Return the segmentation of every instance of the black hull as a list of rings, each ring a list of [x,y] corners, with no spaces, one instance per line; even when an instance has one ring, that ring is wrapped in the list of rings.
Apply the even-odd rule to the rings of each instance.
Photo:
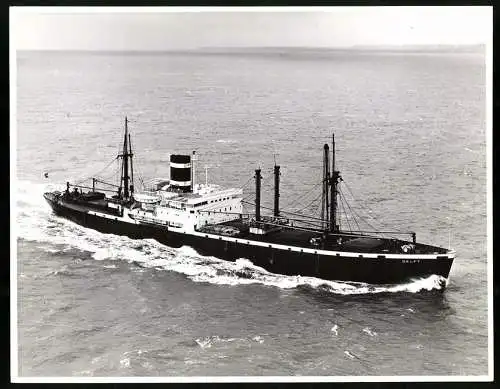
[[[152,238],[163,244],[175,248],[183,246],[189,246],[195,249],[200,255],[211,256],[234,262],[237,258],[245,258],[250,260],[256,265],[276,274],[309,276],[329,280],[360,282],[375,284],[390,284],[401,283],[412,279],[437,275],[448,278],[453,259],[419,259],[418,261],[382,258],[363,258],[336,256],[337,257],[302,252],[290,251],[208,238],[201,236],[179,233],[172,231],[160,226],[143,224],[138,225],[105,218],[76,210],[54,202],[51,198],[46,196],[47,200],[56,214],[84,226],[101,232],[127,236],[134,239]]]

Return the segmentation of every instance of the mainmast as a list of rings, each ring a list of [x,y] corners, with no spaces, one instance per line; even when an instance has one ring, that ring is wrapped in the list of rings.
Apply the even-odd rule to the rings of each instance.
[[[128,183],[129,185],[128,164],[128,121],[126,116],[125,118],[125,131],[123,149],[123,180],[124,194],[124,198],[128,198],[129,196],[129,190]]]
[[[321,218],[323,221],[325,230],[329,230],[329,212],[330,214],[329,207],[329,193],[328,189],[329,185],[329,148],[328,144],[325,144],[324,147],[323,173],[323,177],[322,206],[322,213]]]
[[[331,171],[330,173],[329,152],[329,148],[328,144],[324,144],[323,175],[322,206],[321,211],[322,228],[326,231],[333,232],[339,232],[339,227],[337,224],[337,204],[338,191],[337,186],[340,179],[339,171],[335,171],[335,139],[332,133],[332,156]]]

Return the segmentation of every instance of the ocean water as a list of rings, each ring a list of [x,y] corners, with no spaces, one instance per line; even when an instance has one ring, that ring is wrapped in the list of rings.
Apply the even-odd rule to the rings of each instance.
[[[275,54],[268,51],[261,54],[121,53],[17,52],[17,164],[16,201],[17,269],[18,368],[20,376],[271,376],[488,375],[486,216],[485,56],[473,53],[298,52]],[[54,216],[42,197],[43,191],[64,187],[66,180],[78,181],[112,164],[100,176],[107,179],[118,176],[114,159],[120,145],[125,114],[130,120],[136,178],[168,177],[168,154],[198,152],[197,178],[226,186],[243,187],[251,200],[254,168],[263,168],[265,206],[272,204],[272,169],[275,159],[282,167],[281,203],[295,210],[307,207],[316,194],[297,200],[299,195],[312,189],[321,175],[322,147],[334,131],[337,144],[337,166],[349,187],[355,210],[366,212],[372,224],[416,231],[419,241],[456,248],[457,255],[446,290],[440,290],[438,278],[417,279],[407,284],[386,286],[323,281],[315,278],[289,277],[267,273],[242,257],[234,264],[199,255],[191,248],[171,249],[151,240],[136,240],[95,232]]]

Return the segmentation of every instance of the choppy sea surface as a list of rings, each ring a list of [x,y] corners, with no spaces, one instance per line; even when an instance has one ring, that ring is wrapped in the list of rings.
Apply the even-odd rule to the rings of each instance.
[[[17,52],[17,166],[15,227],[17,235],[17,278],[18,362],[19,376],[261,376],[488,375],[485,87],[484,55],[476,53],[400,53],[362,52],[319,54],[314,52],[266,53],[238,54]],[[199,255],[190,247],[171,249],[151,240],[133,240],[90,230],[54,216],[41,195],[48,189],[64,188],[65,182],[79,180],[101,170],[115,157],[121,142],[125,114],[130,120],[137,178],[169,177],[168,154],[196,151],[200,160],[196,175],[204,181],[206,164],[209,182],[238,187],[252,180],[254,168],[262,167],[264,180],[272,183],[271,169],[275,159],[282,167],[281,203],[286,206],[317,182],[321,174],[322,145],[336,132],[337,166],[356,200],[364,206],[374,224],[416,231],[419,241],[456,248],[457,255],[446,290],[441,290],[436,276],[400,285],[376,286],[270,274],[243,258],[233,263]],[[264,194],[264,204],[272,204],[272,184]],[[114,164],[102,178],[117,177]],[[307,205],[303,199],[295,208]],[[244,192],[251,195],[252,184]]]

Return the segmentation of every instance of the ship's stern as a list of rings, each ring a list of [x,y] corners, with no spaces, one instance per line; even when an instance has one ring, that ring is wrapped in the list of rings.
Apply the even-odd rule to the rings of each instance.
[[[54,211],[56,211],[57,204],[58,200],[61,195],[61,193],[57,191],[53,192],[46,192],[42,195]]]

